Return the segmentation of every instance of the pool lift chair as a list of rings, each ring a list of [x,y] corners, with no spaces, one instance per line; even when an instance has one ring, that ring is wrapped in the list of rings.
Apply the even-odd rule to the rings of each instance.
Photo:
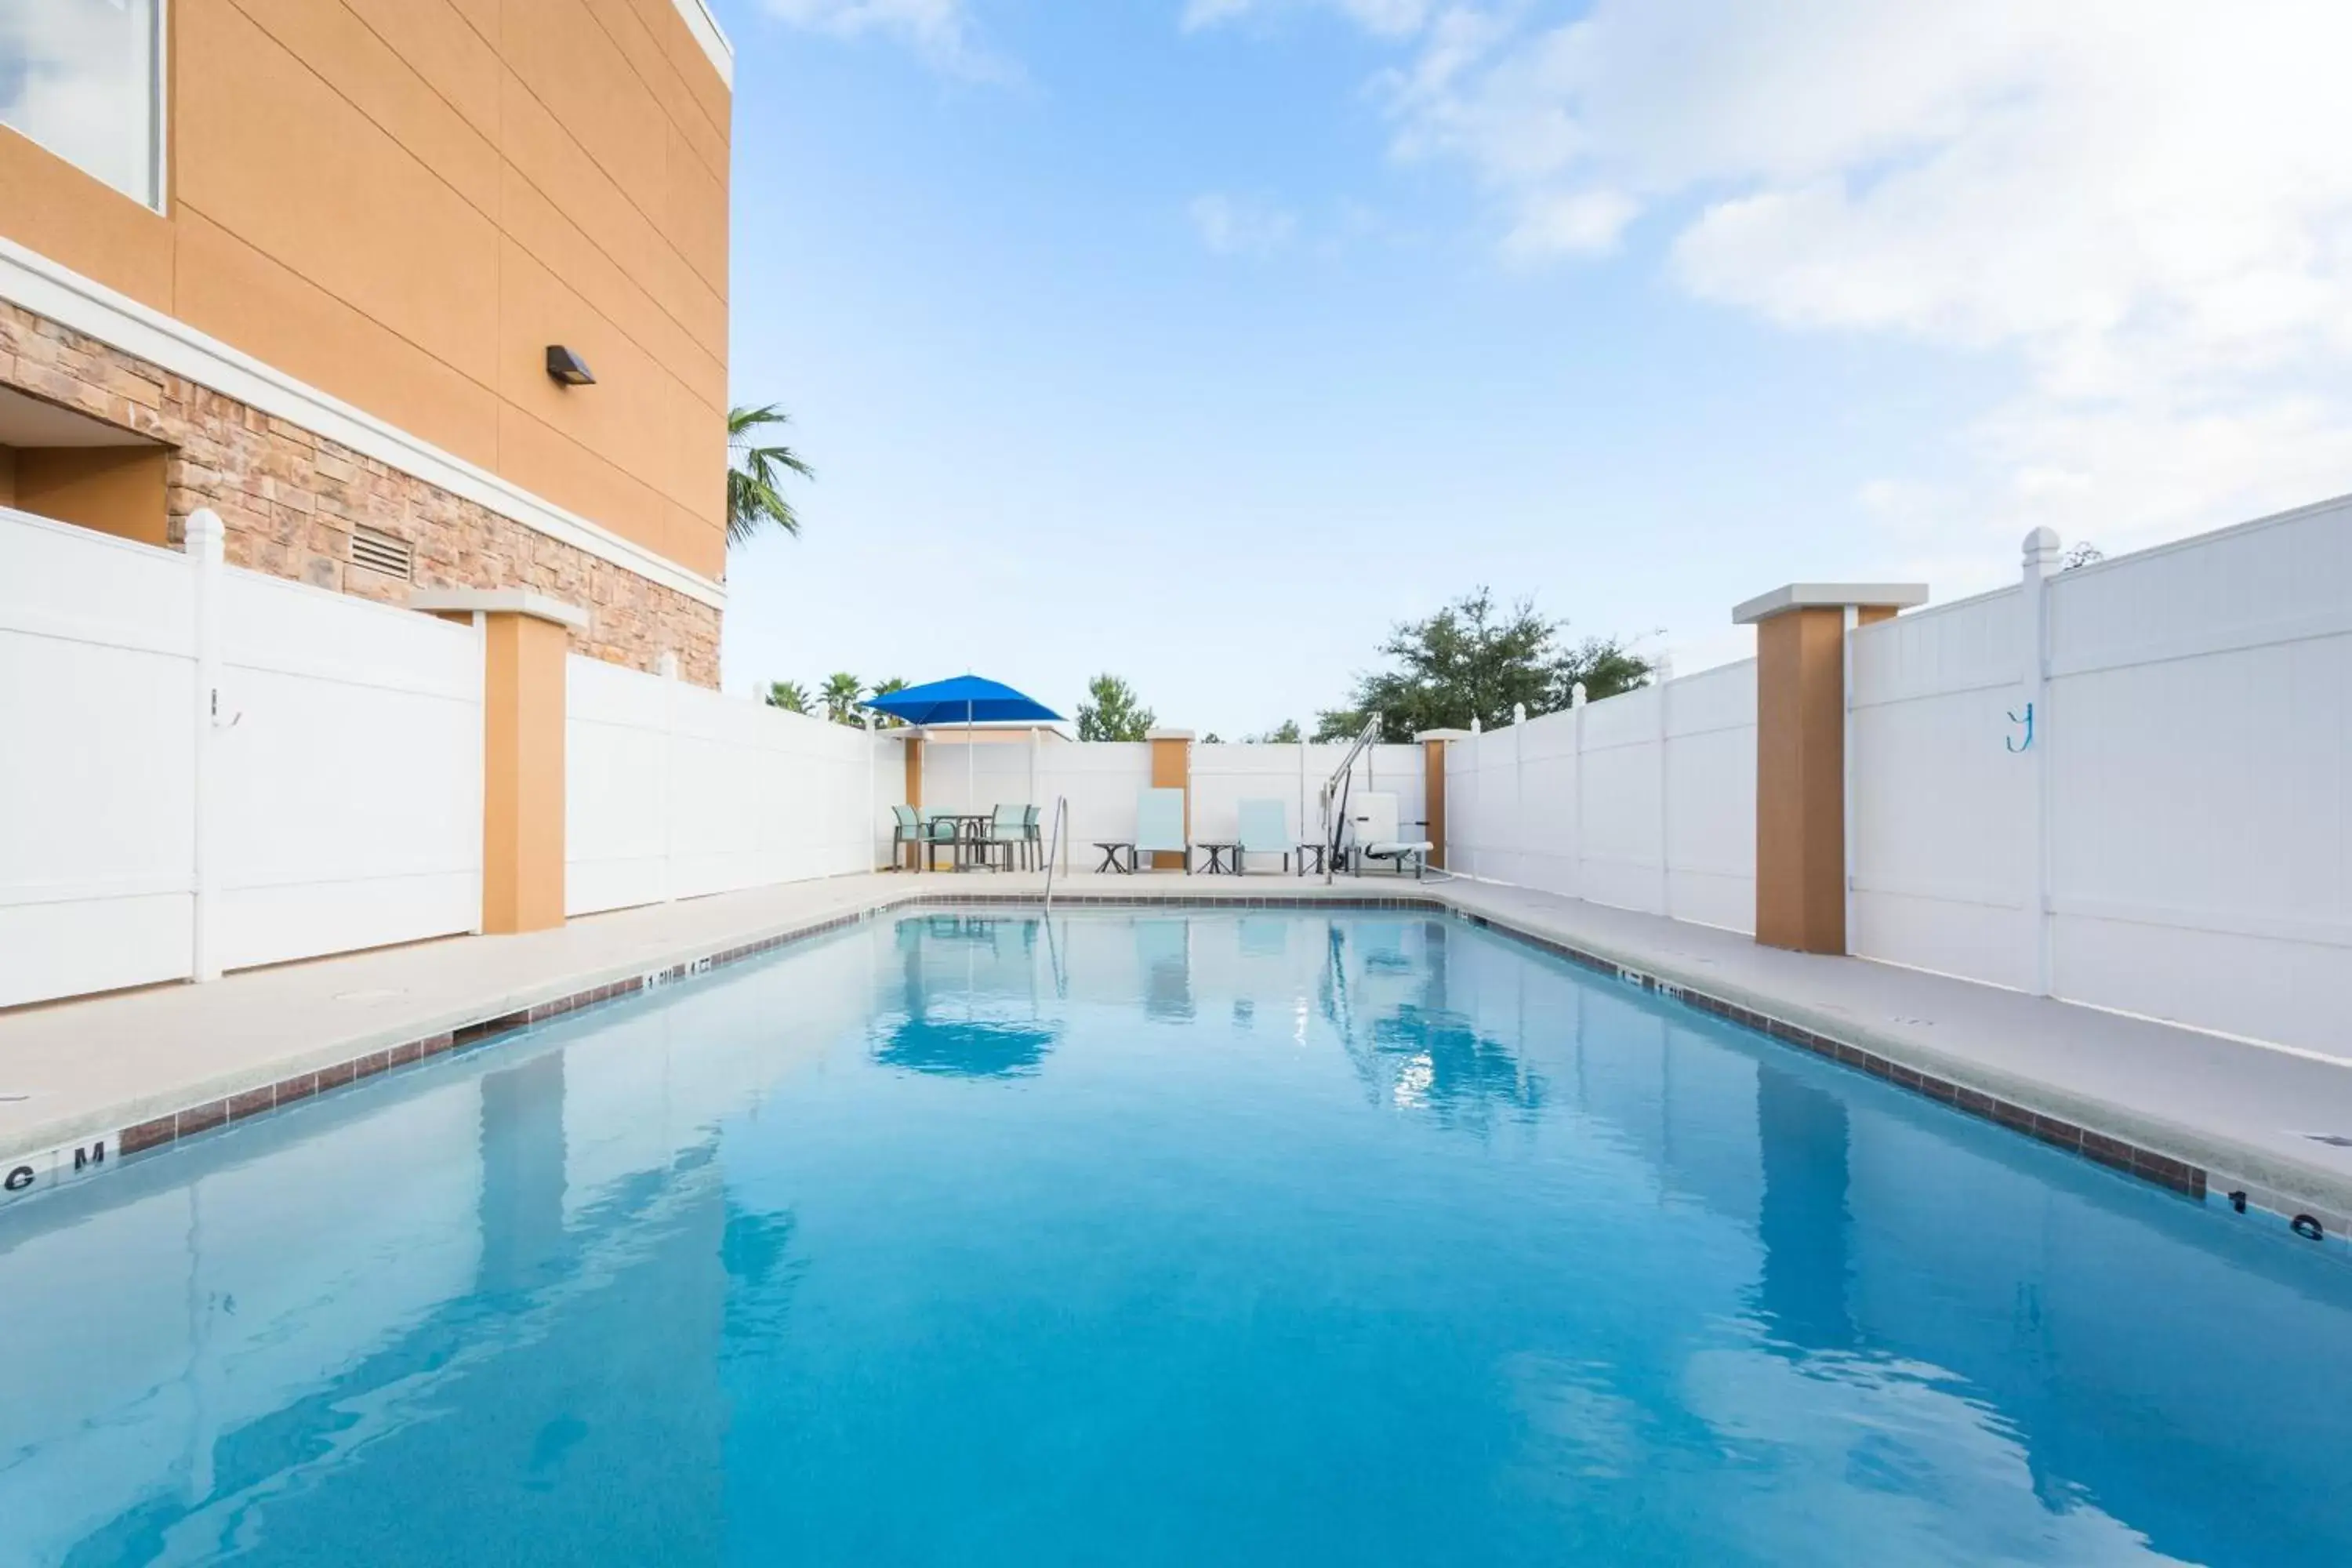
[[[1417,879],[1424,879],[1433,845],[1428,840],[1402,840],[1399,835],[1397,798],[1393,794],[1367,791],[1360,799],[1351,799],[1354,767],[1358,758],[1374,744],[1380,732],[1380,714],[1370,714],[1337,768],[1319,790],[1326,885],[1329,885],[1345,859],[1352,854],[1360,868],[1365,860],[1391,861],[1400,876],[1410,864]]]
[[[1428,858],[1433,847],[1428,839],[1408,840],[1401,838],[1398,822],[1399,800],[1393,793],[1368,791],[1357,797],[1351,824],[1354,833],[1353,853],[1358,861],[1390,862],[1400,877],[1410,866],[1417,880],[1425,877]]]

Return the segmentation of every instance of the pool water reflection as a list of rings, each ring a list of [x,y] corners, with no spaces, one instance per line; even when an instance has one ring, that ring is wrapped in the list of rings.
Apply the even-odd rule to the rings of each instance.
[[[942,913],[869,924],[182,1146],[0,1215],[0,1562],[851,1563],[2336,1563],[2352,1560],[2352,1274],[2336,1260],[1463,924],[1417,915],[1087,911],[1054,920]]]

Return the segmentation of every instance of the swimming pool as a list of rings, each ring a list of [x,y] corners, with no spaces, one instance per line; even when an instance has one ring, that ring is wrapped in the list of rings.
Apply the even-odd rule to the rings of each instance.
[[[2340,1563],[2352,1560],[2352,1268],[2183,1200],[1450,918],[1415,913],[1184,910],[886,917],[181,1144],[0,1216],[0,1562],[318,1563]]]

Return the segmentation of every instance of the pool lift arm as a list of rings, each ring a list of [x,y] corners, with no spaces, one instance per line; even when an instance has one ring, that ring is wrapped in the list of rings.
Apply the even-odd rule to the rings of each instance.
[[[1332,884],[1340,850],[1353,769],[1359,757],[1375,742],[1380,732],[1381,716],[1376,712],[1369,715],[1360,732],[1355,736],[1339,766],[1319,789],[1319,802],[1322,818],[1323,866],[1327,887]]]

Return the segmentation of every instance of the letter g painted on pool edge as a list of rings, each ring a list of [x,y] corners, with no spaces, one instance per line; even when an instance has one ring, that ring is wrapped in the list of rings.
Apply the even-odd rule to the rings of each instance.
[[[0,1178],[0,1189],[11,1194],[20,1193],[32,1186],[37,1177],[37,1173],[34,1167],[28,1164],[20,1164],[8,1169],[5,1176]]]

